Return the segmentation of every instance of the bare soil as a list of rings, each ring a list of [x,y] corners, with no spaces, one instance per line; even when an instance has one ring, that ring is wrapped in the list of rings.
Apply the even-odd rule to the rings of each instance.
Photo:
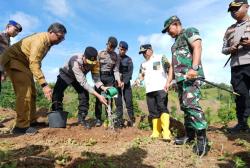
[[[187,145],[181,146],[174,145],[173,142],[167,143],[160,140],[153,140],[149,138],[151,131],[140,130],[136,127],[120,129],[116,131],[112,130],[107,130],[103,127],[93,127],[89,130],[84,129],[83,127],[76,124],[76,119],[68,119],[67,125],[66,129],[60,128],[37,127],[40,132],[32,136],[24,135],[18,136],[8,133],[14,124],[15,112],[7,109],[0,109],[0,116],[4,127],[0,129],[0,158],[1,164],[14,164],[18,167],[44,167],[48,168],[53,167],[65,167],[69,168],[73,167],[100,168],[98,167],[137,168],[172,167],[175,168],[188,167],[211,168],[215,167],[226,168],[236,167],[242,160],[246,167],[250,167],[250,133],[244,133],[233,135],[228,134],[220,124],[210,126],[208,130],[208,137],[211,145],[211,149],[207,156],[200,158],[192,153],[192,147]],[[180,123],[171,118],[171,126],[174,130],[182,130]],[[47,118],[41,109],[39,121],[47,122]],[[230,126],[235,124],[233,121]],[[177,134],[181,134],[181,131]]]

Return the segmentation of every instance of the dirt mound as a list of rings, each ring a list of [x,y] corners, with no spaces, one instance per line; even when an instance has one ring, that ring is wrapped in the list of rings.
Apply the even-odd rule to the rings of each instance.
[[[94,167],[117,167],[122,168],[141,167],[145,168],[162,167],[223,167],[235,167],[245,163],[246,167],[250,167],[250,135],[246,133],[235,135],[230,135],[226,133],[224,129],[220,124],[216,125],[210,126],[208,130],[208,135],[210,142],[211,150],[207,156],[200,158],[192,153],[192,146],[177,146],[172,143],[166,143],[160,140],[153,140],[149,138],[151,131],[140,130],[136,127],[120,129],[117,131],[107,130],[103,127],[94,127],[88,131],[82,127],[76,124],[76,119],[69,119],[65,129],[42,127],[38,127],[39,133],[33,136],[22,135],[18,136],[8,134],[8,131],[14,123],[15,112],[10,110],[2,109],[0,111],[1,121],[5,120],[3,123],[5,127],[1,129],[0,140],[0,165],[16,165],[16,167]],[[172,127],[178,129],[179,127],[172,121]],[[46,121],[46,116],[39,118],[42,121]],[[229,123],[232,125],[235,123]]]

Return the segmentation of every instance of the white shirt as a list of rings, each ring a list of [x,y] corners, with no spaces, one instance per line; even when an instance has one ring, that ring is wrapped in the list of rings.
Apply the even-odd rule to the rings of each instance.
[[[162,63],[162,57],[155,56],[151,56],[149,60],[147,60],[141,64],[141,70],[140,68],[141,75],[145,76],[144,77],[144,81],[146,90],[146,94],[147,93],[155,91],[163,90],[166,83],[167,77],[166,73],[164,71]]]

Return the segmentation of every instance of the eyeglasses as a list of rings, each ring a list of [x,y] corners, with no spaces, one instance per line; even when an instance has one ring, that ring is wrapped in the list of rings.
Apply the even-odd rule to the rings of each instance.
[[[66,39],[65,38],[64,34],[59,33],[55,33],[55,32],[53,33],[57,36],[58,40],[62,41]]]

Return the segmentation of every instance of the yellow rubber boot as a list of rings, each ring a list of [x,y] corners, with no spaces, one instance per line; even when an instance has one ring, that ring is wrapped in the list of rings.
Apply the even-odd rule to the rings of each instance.
[[[164,141],[171,141],[170,137],[171,135],[171,133],[169,129],[170,121],[170,115],[167,113],[162,113],[161,117],[160,118],[161,122],[161,126],[163,130],[162,132],[162,136]]]
[[[159,138],[161,135],[161,120],[158,118],[156,118],[152,120],[153,126],[153,131],[150,137],[153,138]]]

